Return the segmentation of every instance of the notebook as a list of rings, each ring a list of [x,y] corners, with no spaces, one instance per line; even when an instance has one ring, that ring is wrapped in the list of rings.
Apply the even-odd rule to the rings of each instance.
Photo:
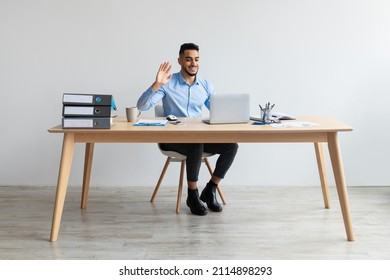
[[[250,98],[249,94],[241,93],[239,94],[213,94],[210,99],[210,119],[202,120],[206,123],[211,124],[222,124],[245,123],[250,120]]]
[[[279,112],[276,112],[272,111],[272,118],[278,120],[295,120],[295,117],[293,115]],[[252,120],[257,121],[261,121],[260,115],[251,115],[250,118]]]

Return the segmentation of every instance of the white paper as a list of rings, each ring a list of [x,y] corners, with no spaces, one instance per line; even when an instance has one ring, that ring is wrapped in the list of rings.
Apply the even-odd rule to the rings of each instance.
[[[289,121],[287,122],[275,123],[269,124],[273,127],[278,128],[287,128],[292,127],[290,128],[306,127],[317,126],[320,124],[310,122],[302,121]]]

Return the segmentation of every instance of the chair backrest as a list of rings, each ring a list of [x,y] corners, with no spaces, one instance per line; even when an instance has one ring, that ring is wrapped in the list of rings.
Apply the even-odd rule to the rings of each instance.
[[[161,104],[157,104],[157,106],[156,104],[154,108],[155,110],[155,117],[164,117],[164,115],[163,106]]]

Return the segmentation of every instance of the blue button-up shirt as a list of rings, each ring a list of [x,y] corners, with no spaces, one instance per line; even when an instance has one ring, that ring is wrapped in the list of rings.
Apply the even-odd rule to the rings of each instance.
[[[210,110],[210,97],[214,92],[213,86],[206,80],[200,77],[196,76],[195,82],[190,86],[184,79],[180,71],[173,74],[169,82],[158,89],[157,92],[153,92],[152,87],[150,87],[142,94],[137,103],[138,110],[145,111],[153,107],[162,99],[164,114],[165,116],[172,114],[178,117],[201,117],[203,104]]]

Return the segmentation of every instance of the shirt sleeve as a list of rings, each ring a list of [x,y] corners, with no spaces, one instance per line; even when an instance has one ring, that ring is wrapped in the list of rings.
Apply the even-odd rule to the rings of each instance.
[[[140,111],[144,111],[149,110],[149,109],[154,107],[164,96],[164,93],[161,87],[156,93],[154,91],[153,93],[152,87],[149,87],[140,97],[137,102],[137,107]]]
[[[207,109],[210,110],[210,101],[211,95],[215,94],[215,92],[214,88],[211,84],[207,82],[206,86],[208,95],[208,97],[205,102],[204,104]]]

